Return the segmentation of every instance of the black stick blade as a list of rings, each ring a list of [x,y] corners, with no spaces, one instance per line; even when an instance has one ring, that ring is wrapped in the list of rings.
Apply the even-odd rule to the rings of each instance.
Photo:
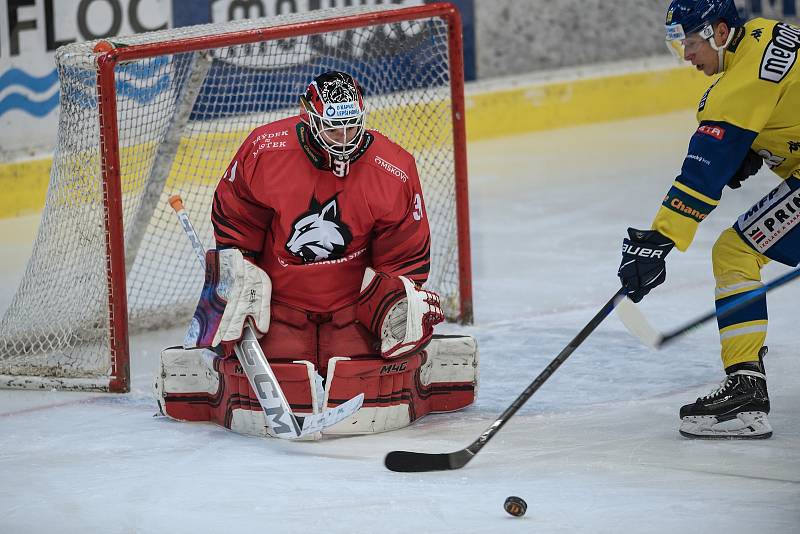
[[[473,455],[468,450],[464,449],[451,453],[432,454],[404,451],[392,451],[387,454],[385,458],[385,465],[389,470],[397,472],[418,472],[439,471],[459,469],[468,463]]]

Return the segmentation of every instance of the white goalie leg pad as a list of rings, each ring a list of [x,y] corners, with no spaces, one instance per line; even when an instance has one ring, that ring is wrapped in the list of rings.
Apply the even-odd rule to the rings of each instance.
[[[268,432],[267,422],[263,410],[250,410],[238,408],[232,410],[232,416],[230,422],[230,430],[239,434],[261,437],[275,437]]]
[[[155,377],[154,394],[161,413],[177,420],[186,420],[169,413],[165,404],[165,400],[168,395],[182,394],[205,393],[212,396],[219,390],[219,374],[213,369],[214,352],[204,349],[187,350],[181,347],[171,347],[162,351]]]
[[[249,407],[233,408],[229,429],[240,434],[264,437],[277,437],[268,427],[264,411],[257,406],[255,398]],[[309,384],[311,399],[311,411],[294,410],[294,414],[300,416],[310,413],[320,413],[320,408],[322,401],[322,378],[318,375],[314,366],[311,362],[304,360],[300,360],[289,363],[273,364],[273,370],[282,374],[291,366],[303,367]],[[279,377],[279,381],[285,393],[290,394],[301,382],[297,380],[287,381]],[[319,431],[295,439],[292,441],[312,441],[321,439],[322,435]],[[292,374],[296,376],[299,372],[295,370]]]
[[[765,412],[757,411],[736,413],[736,417],[720,421],[716,416],[688,416],[683,418],[679,430],[682,435],[692,438],[721,439],[759,439],[768,438],[772,435],[773,431]]]
[[[420,375],[422,384],[427,386],[433,383],[471,383],[474,387],[474,397],[477,397],[479,382],[479,354],[477,342],[472,336],[464,335],[435,335],[426,348],[428,359],[421,369]]]
[[[434,336],[424,351],[406,358],[395,360],[358,361],[347,358],[333,358],[329,361],[325,393],[325,406],[334,407],[329,403],[332,390],[337,400],[356,393],[355,389],[360,387],[365,396],[364,405],[356,414],[325,430],[323,435],[342,435],[378,433],[404,428],[427,413],[456,411],[469,405],[476,399],[479,377],[479,355],[476,341],[470,336]],[[347,370],[337,373],[338,366],[348,366]]]
[[[378,433],[401,428],[408,426],[412,421],[408,404],[399,401],[399,397],[378,382],[389,377],[385,374],[378,375],[376,371],[383,366],[398,366],[402,364],[377,359],[371,362],[363,362],[364,366],[369,374],[361,377],[361,382],[368,381],[368,390],[364,393],[369,397],[356,414],[325,430],[324,435],[353,435]],[[337,357],[329,359],[324,402],[328,406],[332,391],[336,391],[345,378],[337,374],[337,366],[341,363],[350,362],[351,358],[341,357]],[[389,404],[377,405],[382,392],[387,397],[396,397],[397,401]],[[362,375],[367,374],[362,371],[355,372]],[[353,361],[354,364],[363,363]],[[401,372],[405,369],[397,369]]]
[[[240,434],[262,437],[273,436],[268,430],[265,414],[236,358],[221,359],[212,351],[204,349],[185,349],[179,346],[163,350],[154,381],[155,398],[162,414],[179,421],[201,421],[212,422]],[[311,362],[301,360],[289,363],[274,363],[273,368],[285,393],[303,407],[293,412],[298,416],[320,413],[324,393],[322,381]],[[318,440],[322,435],[318,432],[296,439],[301,440]]]

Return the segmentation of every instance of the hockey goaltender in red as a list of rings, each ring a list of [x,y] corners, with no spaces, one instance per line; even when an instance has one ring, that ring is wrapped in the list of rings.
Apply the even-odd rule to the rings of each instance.
[[[217,247],[207,252],[205,285],[183,346],[164,350],[155,386],[160,409],[170,418],[187,421],[211,421],[242,434],[271,435],[265,415],[231,347],[242,337],[244,322],[250,318],[260,336],[261,347],[294,413],[319,413],[364,392],[364,405],[352,416],[323,430],[322,434],[366,434],[401,428],[428,413],[457,410],[473,403],[476,393],[478,356],[474,339],[468,336],[433,336],[433,327],[444,319],[437,294],[420,288],[428,278],[430,263],[430,231],[414,156],[377,131],[365,129],[366,110],[361,89],[352,75],[333,71],[316,76],[300,99],[300,114],[256,128],[243,143],[220,180],[213,197],[212,220]]]

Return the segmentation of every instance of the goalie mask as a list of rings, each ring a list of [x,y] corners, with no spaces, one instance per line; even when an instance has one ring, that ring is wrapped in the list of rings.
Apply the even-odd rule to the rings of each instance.
[[[359,148],[364,137],[366,112],[360,87],[351,75],[337,71],[330,71],[317,76],[309,85],[305,94],[300,97],[301,117],[309,126],[315,141],[334,159],[345,161]]]

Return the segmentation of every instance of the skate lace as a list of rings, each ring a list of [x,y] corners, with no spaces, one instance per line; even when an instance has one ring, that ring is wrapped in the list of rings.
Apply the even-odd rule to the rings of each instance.
[[[730,375],[725,377],[722,381],[719,386],[706,395],[700,398],[705,399],[710,399],[716,397],[728,387],[731,381]]]

